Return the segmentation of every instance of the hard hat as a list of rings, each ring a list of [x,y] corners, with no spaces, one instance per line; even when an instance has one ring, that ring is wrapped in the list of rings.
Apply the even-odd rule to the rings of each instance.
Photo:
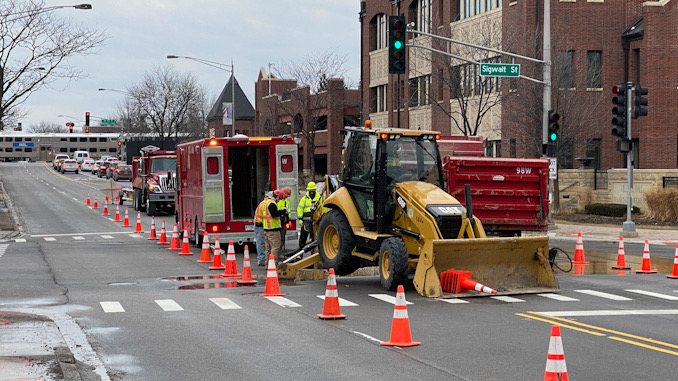
[[[284,195],[282,191],[277,189],[273,191],[274,195],[278,196],[279,197],[283,197]]]
[[[316,184],[315,182],[309,182],[307,185],[307,190],[315,190],[317,189]]]
[[[288,187],[284,187],[286,188],[282,188],[281,191],[283,194],[285,198],[287,198],[291,196],[291,189]]]

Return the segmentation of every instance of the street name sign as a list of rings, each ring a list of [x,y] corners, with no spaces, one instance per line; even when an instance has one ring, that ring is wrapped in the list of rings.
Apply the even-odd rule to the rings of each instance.
[[[515,77],[520,77],[520,64],[512,64],[490,63],[480,63],[480,75],[483,76]]]

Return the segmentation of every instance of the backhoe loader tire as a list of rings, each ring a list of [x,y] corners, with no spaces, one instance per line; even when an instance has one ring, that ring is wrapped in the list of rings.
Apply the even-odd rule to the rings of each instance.
[[[342,211],[336,209],[328,212],[321,220],[318,231],[318,248],[323,263],[326,268],[334,268],[336,275],[347,275],[352,273],[359,268],[360,264],[357,258],[352,256],[352,252],[355,246],[355,238],[349,223]]]
[[[385,290],[390,291],[396,290],[398,285],[404,285],[407,280],[409,272],[408,255],[404,242],[400,238],[394,237],[385,239],[380,246],[379,255],[379,272],[381,284]]]

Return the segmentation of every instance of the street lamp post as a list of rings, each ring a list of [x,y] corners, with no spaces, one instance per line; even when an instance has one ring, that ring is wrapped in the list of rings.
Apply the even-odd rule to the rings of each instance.
[[[235,124],[236,120],[235,107],[235,83],[234,66],[232,60],[230,65],[216,62],[193,57],[172,55],[167,55],[167,59],[174,59],[181,58],[190,60],[204,64],[215,68],[229,72],[232,74],[231,93],[231,109],[232,113],[231,128],[231,138],[235,133]]]

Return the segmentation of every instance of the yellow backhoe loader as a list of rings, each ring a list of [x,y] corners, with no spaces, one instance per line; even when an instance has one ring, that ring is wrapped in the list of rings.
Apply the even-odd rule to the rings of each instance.
[[[557,283],[549,264],[548,236],[501,238],[486,237],[481,221],[472,215],[471,200],[466,200],[467,209],[444,190],[443,174],[437,143],[439,132],[399,129],[374,129],[369,127],[346,127],[341,181],[327,176],[321,199],[314,211],[314,228],[317,248],[317,253],[279,268],[280,278],[292,278],[299,269],[320,264],[325,268],[334,268],[337,275],[347,275],[364,266],[378,266],[382,286],[389,291],[408,281],[412,272],[414,286],[421,295],[431,297],[449,297],[477,295],[481,287],[468,291],[468,284],[460,280],[469,278],[502,294],[510,294],[557,291]]]

